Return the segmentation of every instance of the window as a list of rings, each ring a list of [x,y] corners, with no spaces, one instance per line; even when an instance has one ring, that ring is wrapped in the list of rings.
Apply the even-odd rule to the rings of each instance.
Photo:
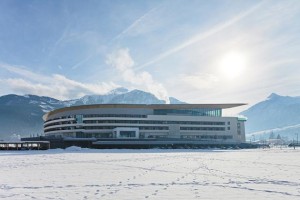
[[[180,130],[185,130],[200,131],[225,131],[225,128],[223,127],[180,127]]]
[[[215,108],[217,109],[201,108],[199,109],[155,109],[154,111],[154,115],[179,115],[196,116],[221,116],[222,114],[222,113],[221,109]]]
[[[75,118],[76,119],[76,123],[82,123],[83,121],[83,115],[76,115]]]
[[[136,131],[120,131],[120,137],[123,138],[136,137]]]

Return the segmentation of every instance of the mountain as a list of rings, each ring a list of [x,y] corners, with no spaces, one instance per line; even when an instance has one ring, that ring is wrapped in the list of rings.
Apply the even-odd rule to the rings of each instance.
[[[79,99],[64,101],[64,104],[67,106],[81,105],[98,104],[106,104],[111,103],[114,98],[120,95],[121,95],[131,92],[127,89],[122,87],[118,88],[117,88],[111,91],[106,94],[102,95],[87,95]]]
[[[163,100],[158,99],[157,97],[152,94],[151,93],[140,90],[135,90],[129,91],[128,89],[124,88],[121,87],[113,90],[106,94],[102,95],[87,95],[83,97],[78,99],[65,101],[63,102],[65,106],[83,105],[96,104],[164,104],[167,103]],[[185,103],[173,97],[169,98],[171,104],[180,104]]]
[[[0,119],[1,123],[0,136],[1,138],[6,137],[13,134],[22,135],[28,135],[32,134],[41,133],[43,126],[43,121],[41,116],[45,113],[57,108],[64,107],[63,103],[59,100],[48,97],[41,97],[33,95],[29,95],[21,96],[10,94],[12,95],[7,95],[0,97]]]
[[[2,96],[0,98],[0,118],[1,124],[0,135],[0,139],[7,138],[14,134],[16,135],[27,136],[41,134],[43,133],[43,123],[42,116],[46,113],[52,110],[64,107],[80,105],[99,104],[165,104],[166,102],[157,98],[153,94],[139,90],[135,90],[129,91],[128,89],[120,87],[102,95],[87,95],[81,98],[77,99],[62,101],[50,97],[31,95],[27,95],[21,96],[13,94]],[[184,103],[170,96],[170,103],[175,104],[179,104]]]
[[[291,139],[293,134],[296,132],[300,132],[300,97],[281,96],[277,94],[273,93],[265,99],[267,100],[258,103],[251,107],[247,110],[239,114],[246,116],[248,119],[246,123],[246,133],[251,134],[256,134],[261,133],[270,134],[272,131],[280,134],[284,134]]]
[[[173,97],[169,97],[170,104],[186,104],[186,102],[183,102]]]
[[[23,96],[11,94],[0,97],[0,120],[1,124],[0,133],[0,139],[7,138],[14,134],[24,136],[43,134],[43,123],[42,116],[46,113],[52,110],[64,107],[79,105],[100,104],[112,104],[116,103],[129,104],[165,104],[166,102],[157,98],[153,94],[139,90],[129,90],[125,88],[118,88],[102,95],[87,95],[82,98],[62,101],[50,97],[31,95],[25,95]],[[281,96],[273,92],[267,99],[256,104],[240,114],[246,116],[248,119],[246,123],[246,133],[249,137],[256,137],[257,140],[260,137],[267,138],[273,131],[276,135],[279,134],[283,137],[287,137],[291,140],[296,137],[295,133],[300,133],[300,97]],[[172,97],[169,98],[171,104],[180,104],[184,103]]]

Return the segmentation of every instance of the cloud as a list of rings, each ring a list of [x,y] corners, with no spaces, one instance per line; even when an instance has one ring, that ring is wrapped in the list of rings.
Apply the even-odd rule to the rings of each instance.
[[[28,70],[24,67],[22,66],[16,67],[18,66],[9,65],[4,63],[0,63],[0,68],[2,68],[14,74],[16,74],[25,78],[38,82],[49,82],[50,80],[48,76],[43,76],[45,75],[35,73]]]
[[[153,14],[151,13],[153,13],[160,7],[156,7],[147,12],[143,15],[137,19],[125,29],[119,34],[114,38],[111,40],[114,41],[120,39],[137,29],[137,28],[140,24],[144,24],[143,23],[146,19],[147,18]]]
[[[146,67],[159,61],[187,47],[207,38],[217,33],[234,24],[238,22],[247,16],[255,11],[261,6],[263,2],[261,2],[242,13],[225,22],[218,24],[210,29],[204,32],[202,32],[192,37],[175,47],[174,47],[152,59],[152,60],[141,65],[137,67],[136,68],[136,69],[140,69]]]
[[[123,49],[120,49],[112,53],[107,55],[106,64],[110,65],[114,67],[118,70],[122,72],[132,68],[134,64],[134,62],[129,53],[129,49],[127,48]]]
[[[215,75],[202,73],[200,74],[192,74],[194,75],[187,74],[183,74],[179,76],[182,81],[186,83],[190,86],[199,89],[209,89],[214,87],[215,83],[216,83],[220,80]]]
[[[18,94],[33,94],[43,96],[48,96],[62,100],[77,98],[81,97],[88,94],[102,94],[106,93],[115,88],[120,86],[112,82],[105,82],[93,84],[80,82],[73,80],[69,79],[63,75],[57,74],[53,74],[49,76],[34,73],[24,68],[14,66],[4,65],[0,65],[0,68],[3,68],[15,74],[19,74],[20,78],[12,78],[0,79],[0,82],[3,88],[8,88],[12,91]]]
[[[151,74],[145,71],[140,72],[136,72],[133,70],[133,66],[135,65],[134,61],[130,55],[129,50],[128,48],[122,48],[124,49],[119,49],[116,51],[112,53],[107,55],[106,64],[110,65],[116,69],[118,70],[118,71],[122,76],[123,80],[130,83],[135,86],[138,86],[154,94],[157,98],[162,99],[169,103],[169,97],[167,91],[162,84],[154,80]]]
[[[89,56],[82,60],[81,60],[72,66],[71,65],[71,69],[76,69],[80,66],[88,61],[94,56],[98,53],[94,53],[90,55]]]

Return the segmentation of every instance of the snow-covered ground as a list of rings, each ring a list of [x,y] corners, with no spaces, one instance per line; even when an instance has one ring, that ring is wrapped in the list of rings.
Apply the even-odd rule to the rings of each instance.
[[[0,152],[0,199],[103,199],[227,199],[300,199],[300,149],[268,149],[246,150],[159,150],[155,149],[149,150],[83,150],[74,148],[67,150],[30,151],[11,152],[7,151]]]

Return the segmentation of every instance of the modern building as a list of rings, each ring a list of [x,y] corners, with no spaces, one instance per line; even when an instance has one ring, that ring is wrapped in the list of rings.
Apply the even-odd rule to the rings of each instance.
[[[138,104],[106,104],[88,105],[68,107],[55,110],[48,113],[43,116],[44,122],[44,132],[46,137],[61,138],[68,140],[86,140],[90,139],[94,141],[94,144],[100,144],[106,142],[122,144],[135,143],[143,144],[159,142],[161,144],[168,143],[168,141],[177,142],[183,141],[203,143],[217,143],[221,144],[226,143],[237,144],[245,142],[245,119],[237,117],[222,117],[222,110],[244,105],[240,103],[238,104]]]

